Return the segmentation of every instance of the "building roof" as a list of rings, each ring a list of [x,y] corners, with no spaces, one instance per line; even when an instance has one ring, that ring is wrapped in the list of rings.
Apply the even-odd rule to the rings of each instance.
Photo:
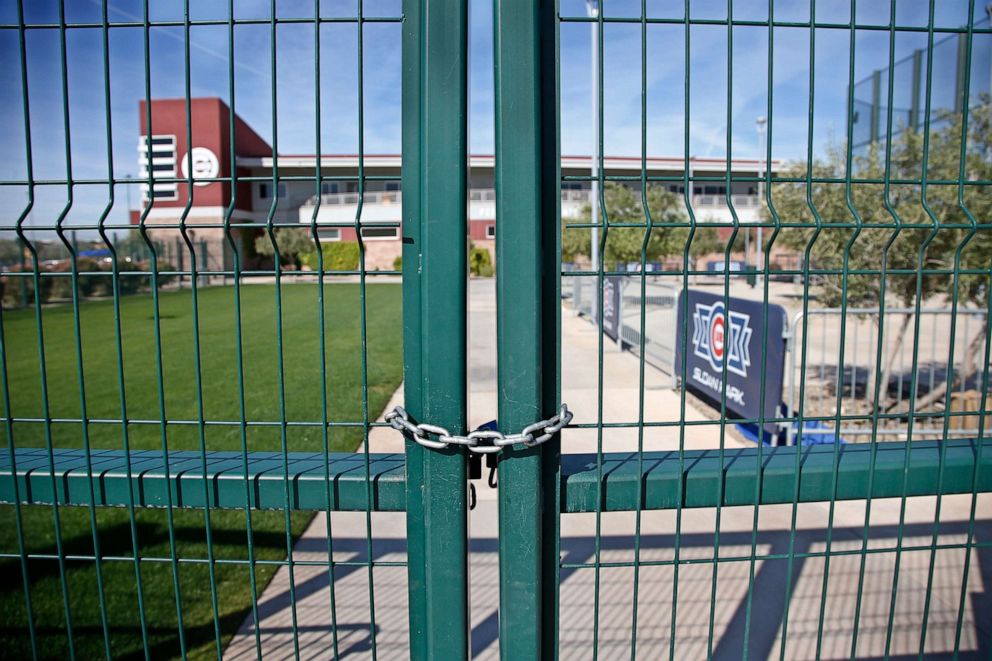
[[[399,168],[402,160],[400,154],[366,154],[361,161],[365,168]],[[359,168],[359,156],[354,154],[325,154],[320,157],[321,167],[334,168]],[[682,171],[685,160],[679,156],[647,157],[643,162],[648,170],[669,170]],[[608,156],[603,159],[604,168],[610,170],[640,171],[642,167],[641,157]],[[279,155],[277,165],[281,168],[316,168],[316,155]],[[692,157],[689,160],[692,171],[726,172],[726,160],[722,158]],[[272,169],[275,159],[271,156],[238,156],[237,166]],[[562,155],[560,167],[568,169],[586,169],[590,167],[591,157]],[[731,161],[731,170],[754,170],[765,167],[765,162],[754,158],[736,158]],[[490,154],[478,154],[470,156],[470,168],[493,168],[496,158]],[[784,162],[774,158],[770,163],[773,171],[780,171]]]

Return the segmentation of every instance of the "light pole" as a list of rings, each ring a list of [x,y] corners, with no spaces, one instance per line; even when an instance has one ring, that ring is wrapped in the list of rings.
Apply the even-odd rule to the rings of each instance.
[[[756,119],[756,128],[758,139],[758,168],[757,179],[759,203],[759,210],[763,196],[763,179],[765,143],[766,117],[761,116]],[[761,272],[761,268],[763,247],[763,229],[759,223],[757,230],[756,251],[756,263],[755,265],[757,273],[755,279],[756,284]]]
[[[599,118],[600,114],[599,95],[600,84],[599,57],[599,20],[595,20],[591,24],[591,95],[592,121],[593,129],[592,133],[590,202],[591,210],[591,263],[592,269],[598,271],[600,266],[599,243],[599,230],[598,226],[600,217],[599,200],[599,155],[600,132]],[[586,0],[587,15],[593,19],[599,19],[599,0]],[[594,317],[597,321],[599,317],[599,295],[594,297],[592,308]]]

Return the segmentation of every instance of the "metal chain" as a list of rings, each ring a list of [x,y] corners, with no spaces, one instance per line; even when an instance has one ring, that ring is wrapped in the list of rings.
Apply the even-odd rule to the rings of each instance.
[[[472,453],[489,454],[498,452],[504,447],[520,443],[528,447],[540,445],[551,438],[570,422],[573,416],[566,404],[562,404],[558,413],[548,419],[537,422],[526,427],[518,434],[505,435],[498,431],[490,430],[476,430],[465,436],[452,435],[446,428],[426,423],[413,423],[404,408],[397,406],[385,415],[385,419],[394,429],[408,433],[414,441],[425,447],[433,449],[441,449],[454,445],[466,446]]]

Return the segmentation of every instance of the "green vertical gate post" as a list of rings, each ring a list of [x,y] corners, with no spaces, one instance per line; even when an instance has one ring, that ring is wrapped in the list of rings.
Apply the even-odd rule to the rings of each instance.
[[[439,425],[458,435],[467,432],[466,346],[467,276],[467,3],[455,0],[404,0],[402,109],[403,177],[403,296],[405,407],[415,421]],[[426,449],[407,439],[407,521],[411,659],[467,660],[469,649],[467,462],[462,448]]]
[[[560,396],[558,341],[560,317],[559,238],[558,220],[560,204],[558,158],[556,61],[557,35],[554,0],[495,0],[494,23],[496,118],[497,302],[498,392],[499,431],[510,434],[557,413]],[[504,450],[499,463],[499,495],[500,648],[502,659],[556,659],[557,634],[559,441],[557,437],[532,449],[520,444]]]

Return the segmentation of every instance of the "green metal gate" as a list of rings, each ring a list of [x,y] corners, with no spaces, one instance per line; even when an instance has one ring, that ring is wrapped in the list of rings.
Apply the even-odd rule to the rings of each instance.
[[[294,657],[301,657],[297,572],[327,572],[324,653],[335,658],[365,650],[377,658],[376,583],[389,568],[406,568],[410,658],[467,659],[472,648],[468,469],[474,456],[495,456],[498,470],[499,654],[505,659],[803,656],[988,655],[992,642],[987,611],[969,589],[989,546],[983,495],[992,490],[989,414],[992,213],[987,145],[989,99],[971,91],[974,54],[992,33],[969,0],[963,26],[940,22],[932,0],[922,22],[903,21],[893,0],[882,18],[862,16],[855,1],[823,18],[814,0],[778,19],[779,2],[655,8],[652,3],[499,0],[493,4],[498,367],[496,429],[468,429],[468,4],[441,0],[403,0],[401,16],[368,15],[360,0],[352,12],[286,18],[272,1],[267,18],[239,17],[232,1],[224,18],[194,18],[187,0],[179,19],[155,19],[146,0],[138,16],[113,20],[107,1],[96,18],[68,19],[61,0],[53,19],[31,19],[23,0],[0,27],[17,62],[25,173],[0,182],[26,194],[27,203],[0,227],[3,239],[18,242],[24,263],[5,265],[0,340],[5,450],[0,469],[8,600],[0,635],[13,653],[35,656],[220,656],[244,617],[260,622],[265,584],[286,572]],[[315,175],[281,174],[277,157],[266,182],[233,167],[205,181],[224,185],[229,205],[220,223],[192,225],[188,205],[175,223],[153,222],[154,195],[138,218],[136,238],[148,259],[124,260],[108,222],[122,178],[113,170],[110,33],[137,29],[144,45],[144,108],[152,105],[151,30],[176,29],[183,49],[187,144],[192,144],[190,31],[211,26],[227,33],[231,137],[235,134],[235,27],[268,30],[273,156],[278,153],[277,35],[288,26],[307,26],[314,44]],[[758,285],[766,323],[775,277],[798,281],[803,313],[813,304],[812,288],[832,282],[842,311],[905,294],[916,313],[907,317],[912,382],[905,411],[882,408],[883,377],[875,376],[871,409],[845,409],[859,381],[845,373],[846,315],[841,313],[834,412],[807,411],[807,341],[799,347],[796,417],[733,415],[726,385],[707,403],[682,384],[669,411],[652,411],[646,293],[654,279],[685,291],[713,273],[696,266],[701,244],[715,236],[722,265],[715,283],[725,311],[749,277]],[[321,27],[353,25],[358,64],[358,200],[377,177],[365,173],[363,77],[365,30],[381,23],[402,31],[402,408],[375,420],[388,399],[391,333],[369,326],[396,327],[396,300],[373,280],[399,273],[368,269],[361,201],[352,221],[317,226],[323,183],[349,179],[321,168]],[[733,171],[736,79],[748,77],[735,59],[734,39],[758,29],[766,43],[765,80],[776,80],[776,37],[805,33],[806,125],[804,168],[773,170],[777,102],[768,83],[763,108],[768,141],[750,173]],[[81,30],[98,35],[107,127],[105,176],[74,178],[67,44]],[[562,171],[562,31],[593,29],[594,158],[588,175]],[[621,30],[639,46],[640,152],[632,174],[621,173],[604,157],[610,30]],[[694,40],[704,33],[724,47],[724,165],[720,174],[693,172]],[[62,104],[65,173],[36,177],[31,160],[42,129],[32,125],[28,45],[34,32],[55,37]],[[682,46],[681,113],[681,143],[665,145],[681,163],[675,172],[649,167],[651,33]],[[595,282],[594,397],[563,405],[564,325],[561,278]],[[622,278],[639,293],[634,419],[609,409],[613,357],[605,313],[610,278]],[[944,394],[919,405],[921,310],[939,290],[952,310]],[[280,256],[279,231],[301,226],[277,216],[280,181],[311,182],[317,203],[306,230],[315,248],[315,271],[290,270]],[[816,96],[844,94],[846,130],[840,170],[814,164]],[[899,123],[894,99],[897,43],[905,34],[920,37],[912,129]],[[935,43],[954,37],[961,67],[954,115],[934,107]],[[866,33],[885,40],[886,68],[877,73],[867,110],[855,99],[858,38]],[[363,571],[368,618],[359,647],[338,617],[342,576]],[[817,36],[847,39],[846,88],[818,88]],[[958,306],[986,312],[975,363],[966,373],[954,362]],[[913,588],[923,616],[906,631],[895,620],[906,591],[899,565],[911,554],[926,554],[925,582]],[[406,556],[383,560],[372,526],[382,512],[406,512]],[[858,641],[879,559],[893,564],[879,601],[884,642]],[[357,268],[326,265],[321,229],[354,229],[358,245]],[[263,220],[235,218],[237,187],[271,182],[272,204]],[[76,188],[105,186],[107,207],[95,218],[67,225]],[[97,232],[111,254],[106,270],[87,268],[68,230]],[[936,650],[926,636],[937,589],[953,606],[952,635]],[[231,264],[202,265],[192,228],[220,230]],[[362,514],[362,543],[345,558],[331,519],[342,511]],[[318,559],[294,549],[311,512],[322,512],[327,539]],[[757,187],[768,216],[754,224],[739,220],[734,184]],[[561,218],[562,191],[578,185],[593,190],[589,220]],[[587,632],[563,631],[566,585],[588,585],[574,597],[591,616]],[[731,220],[713,222],[696,209],[696,184],[718,187]],[[826,444],[764,445],[764,428],[795,424],[800,436],[834,435]],[[241,242],[256,229],[273,245],[273,267],[243,263]],[[65,193],[65,206],[54,219],[28,222],[37,195],[54,187]],[[583,236],[597,261],[563,270],[563,237]],[[654,237],[677,243],[677,267],[649,276]],[[853,598],[832,605],[837,565],[854,559]],[[751,273],[731,274],[730,263],[745,238],[762,245]],[[371,433],[402,430],[405,455],[369,451]],[[339,411],[328,404],[344,357],[358,362]],[[817,566],[810,613],[793,608],[804,566]],[[186,250],[175,264],[165,262],[156,232],[171,229]],[[684,296],[680,319],[681,374],[687,374],[691,312]],[[961,495],[966,518],[951,525],[940,519],[945,496]],[[47,268],[41,252],[46,235],[59,241],[66,268]],[[979,391],[975,408],[954,410],[956,378]],[[842,443],[838,429],[854,420],[871,429],[868,442]],[[739,616],[723,623],[728,572],[735,572]],[[673,191],[683,211],[652,214],[652,194]],[[873,538],[875,503],[895,516],[884,542]],[[621,268],[616,245],[634,236],[638,269]],[[300,340],[295,310],[312,310],[313,346]],[[914,439],[915,422],[942,420],[942,438]],[[758,428],[758,444],[731,444],[736,423]],[[161,178],[149,167],[146,182],[194,187],[194,174]],[[839,526],[834,517],[847,500],[856,504],[859,526]],[[102,278],[109,286],[103,303],[88,302],[84,284]],[[885,442],[880,432],[893,420],[906,421],[906,440]],[[747,531],[723,531],[733,508],[746,508]],[[924,526],[906,520],[923,496],[934,514]],[[151,337],[148,363],[134,359],[134,332]],[[782,244],[800,246],[794,266],[772,262]],[[264,357],[269,388],[258,398],[250,388]],[[856,152],[858,121],[871,121],[866,155]],[[263,322],[274,332],[269,353],[252,342]],[[203,319],[226,304],[231,310],[219,332]],[[620,210],[612,194],[632,190],[634,212]],[[67,291],[60,307],[43,295],[58,281]],[[646,438],[671,432],[675,443],[656,451]],[[293,402],[317,378],[312,409]],[[581,540],[562,533],[563,521],[587,526]],[[941,563],[952,553],[961,564],[948,580]],[[786,524],[773,539],[764,526],[766,515]],[[109,368],[86,357],[109,345]],[[921,162],[901,160],[902,134]],[[272,278],[272,290],[244,286],[254,277]],[[804,521],[818,502],[825,517],[812,527]],[[879,326],[874,370],[886,363]],[[254,626],[254,654],[263,656],[263,631]],[[606,534],[617,520],[631,527],[625,536]],[[797,619],[806,630],[805,648],[794,643]],[[352,278],[348,290],[328,283],[330,275]],[[361,452],[336,452],[351,440],[365,442]],[[356,342],[335,345],[333,326]],[[947,432],[974,421],[974,436]],[[692,414],[693,406],[712,408],[712,420]],[[775,339],[761,332],[758,357]],[[846,630],[839,646],[827,626]],[[573,451],[586,438],[596,451]],[[771,367],[755,359],[762,381]]]

